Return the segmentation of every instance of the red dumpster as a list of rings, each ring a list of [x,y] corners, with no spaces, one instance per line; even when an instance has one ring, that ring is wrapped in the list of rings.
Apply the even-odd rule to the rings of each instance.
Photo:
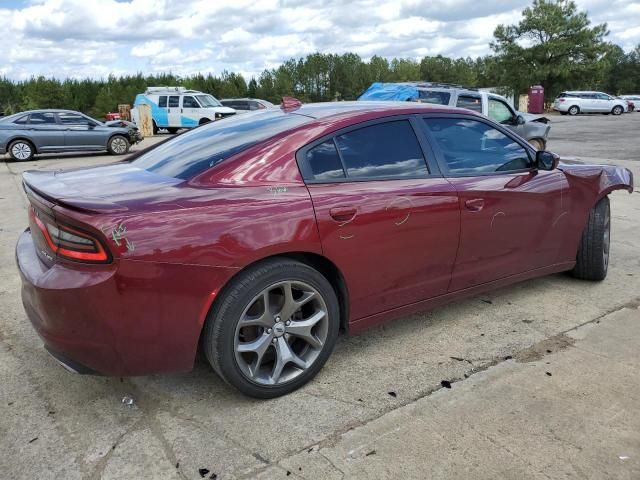
[[[106,121],[119,120],[121,119],[120,114],[117,112],[110,112],[105,114]]]

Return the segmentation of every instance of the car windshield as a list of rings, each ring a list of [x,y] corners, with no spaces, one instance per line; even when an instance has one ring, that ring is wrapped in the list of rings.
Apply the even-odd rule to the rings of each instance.
[[[311,121],[310,117],[294,114],[286,114],[278,110],[265,110],[252,115],[236,116],[210,123],[178,136],[162,144],[139,157],[131,163],[137,167],[161,175],[186,180],[257,143],[265,140],[285,131]]]
[[[224,106],[216,99],[216,98],[211,95],[197,95],[196,97],[203,108],[218,107]]]

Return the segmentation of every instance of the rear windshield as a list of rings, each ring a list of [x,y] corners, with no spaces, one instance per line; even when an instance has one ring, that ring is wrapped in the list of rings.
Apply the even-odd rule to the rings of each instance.
[[[280,111],[270,110],[216,121],[178,136],[149,151],[132,162],[135,166],[160,175],[182,179],[188,179],[259,142],[263,141],[285,131],[313,120],[308,117],[295,114],[285,114]]]
[[[419,90],[419,101],[426,103],[444,105],[448,105],[450,100],[451,95],[447,92],[439,91]]]

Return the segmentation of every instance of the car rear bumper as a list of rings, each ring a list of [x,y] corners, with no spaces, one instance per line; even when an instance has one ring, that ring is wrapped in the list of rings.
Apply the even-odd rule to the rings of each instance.
[[[97,373],[112,376],[146,375],[154,373],[187,371],[192,368],[203,323],[214,296],[216,282],[224,282],[231,276],[227,269],[208,267],[202,272],[196,267],[146,262],[121,262],[103,266],[56,263],[50,268],[44,265],[37,256],[30,231],[26,230],[19,238],[16,248],[16,258],[22,281],[22,300],[27,316],[49,352],[68,369],[81,373]],[[202,285],[198,280],[205,278],[209,280]]]

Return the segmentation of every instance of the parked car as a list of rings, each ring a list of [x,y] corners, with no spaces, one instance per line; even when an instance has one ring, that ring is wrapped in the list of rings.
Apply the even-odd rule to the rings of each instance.
[[[621,98],[625,100],[629,103],[630,102],[633,106],[632,112],[633,111],[640,111],[640,95],[621,95]]]
[[[602,92],[588,91],[567,91],[562,93],[554,100],[553,109],[559,112],[563,115],[577,115],[581,113],[601,113],[619,115],[627,111],[628,106],[625,100],[612,96]]]
[[[127,153],[131,145],[141,141],[142,137],[137,127],[130,123],[126,125],[112,122],[103,123],[79,112],[67,110],[33,110],[19,113],[0,119],[0,154],[8,153],[15,161],[29,161],[37,154],[83,151],[101,151],[105,150],[114,155],[121,155]]]
[[[409,100],[431,104],[455,106],[472,110],[482,114],[504,125],[525,139],[539,150],[545,150],[550,129],[550,120],[543,115],[537,115],[516,111],[503,96],[475,89],[464,88],[458,85],[424,82],[407,82],[403,83],[374,83],[359,97],[359,101],[382,100],[394,100],[404,101]]]
[[[461,298],[534,277],[564,271],[586,280],[604,280],[608,269],[611,219],[608,194],[615,189],[634,190],[631,171],[608,165],[562,164],[553,153],[537,150],[505,126],[468,110],[408,102],[345,102],[302,105],[289,100],[283,106],[204,125],[149,149],[132,161],[69,171],[33,171],[22,174],[29,203],[29,227],[19,238],[16,249],[25,311],[51,354],[72,371],[120,376],[191,370],[199,345],[218,375],[247,395],[265,398],[286,394],[308,382],[329,358],[340,330],[350,333]]]
[[[230,98],[220,100],[220,103],[225,106],[234,109],[238,113],[246,113],[250,111],[266,109],[267,108],[275,108],[276,106],[272,103],[268,101],[259,99],[249,98]]]
[[[193,128],[211,121],[222,119],[235,114],[235,110],[224,106],[213,96],[196,90],[188,90],[183,87],[150,87],[142,94],[138,94],[135,99],[133,116],[137,118],[139,105],[145,104],[150,106],[153,123],[153,131],[156,135],[159,129],[166,129],[170,133],[176,133],[179,128]]]

